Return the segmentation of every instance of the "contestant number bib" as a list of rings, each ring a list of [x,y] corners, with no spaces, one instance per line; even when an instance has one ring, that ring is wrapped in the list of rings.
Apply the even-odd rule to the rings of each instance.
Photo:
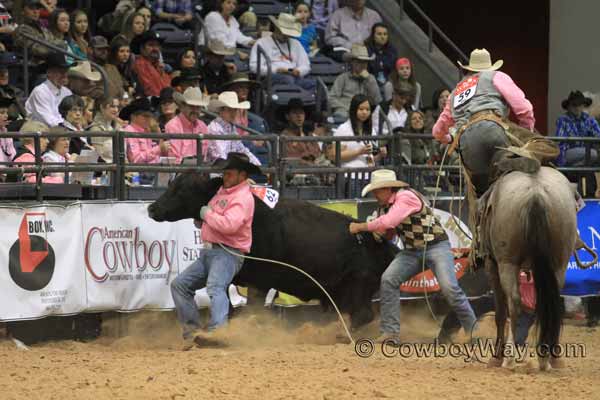
[[[460,83],[457,87],[454,94],[453,103],[454,108],[458,108],[466,103],[475,95],[478,83],[479,77],[477,76],[472,76],[465,80]]]
[[[274,208],[278,201],[279,197],[279,193],[275,190],[266,187],[260,186],[251,186],[251,192],[258,198],[271,208]]]

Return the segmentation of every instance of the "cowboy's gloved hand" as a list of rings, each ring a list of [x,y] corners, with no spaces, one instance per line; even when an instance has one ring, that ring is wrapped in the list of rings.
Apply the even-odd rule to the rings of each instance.
[[[206,213],[211,210],[210,206],[203,206],[200,211],[200,217],[203,221],[204,220]]]

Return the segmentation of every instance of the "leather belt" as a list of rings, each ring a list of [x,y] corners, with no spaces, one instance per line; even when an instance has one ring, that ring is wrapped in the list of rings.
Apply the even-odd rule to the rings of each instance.
[[[226,247],[226,248],[242,255],[245,255],[246,253],[238,249],[221,243],[203,242],[203,248],[206,249],[219,249],[223,248],[220,246]]]

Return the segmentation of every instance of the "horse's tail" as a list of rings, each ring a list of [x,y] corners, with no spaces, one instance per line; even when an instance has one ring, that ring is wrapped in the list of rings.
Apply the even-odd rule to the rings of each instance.
[[[560,297],[560,291],[555,272],[556,268],[551,249],[560,244],[553,241],[550,224],[543,196],[537,192],[530,197],[528,202],[521,212],[521,220],[523,225],[524,239],[524,244],[528,249],[528,254],[534,280],[536,296],[536,303],[535,312],[539,330],[538,344],[546,346],[551,349],[559,342],[562,320]]]

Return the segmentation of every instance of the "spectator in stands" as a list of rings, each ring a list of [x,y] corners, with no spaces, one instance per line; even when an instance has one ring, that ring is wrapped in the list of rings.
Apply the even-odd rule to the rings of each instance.
[[[16,150],[12,138],[0,138],[0,148],[2,151],[0,154],[0,163],[8,162],[12,161],[16,154]],[[0,132],[4,133],[7,132],[7,127],[9,120],[9,109],[14,103],[14,99],[0,97]],[[6,178],[5,174],[0,174],[0,182],[4,182]],[[5,165],[0,165],[0,170],[8,166]]]
[[[208,125],[208,134],[213,135],[237,135],[237,132],[233,124],[239,109],[250,109],[250,101],[239,102],[236,92],[226,91],[218,95],[218,98],[210,100],[209,107],[209,111],[216,112],[220,115]],[[261,165],[257,157],[239,140],[218,140],[209,142],[206,148],[205,161],[211,163],[220,158],[226,159],[229,152],[238,152],[246,154],[252,163],[256,165]]]
[[[298,39],[304,48],[307,54],[310,55],[312,50],[318,48],[318,34],[315,25],[310,20],[311,12],[308,4],[301,0],[294,5],[294,14],[297,20],[302,25],[302,34]]]
[[[582,110],[586,107],[590,107],[592,99],[584,96],[581,91],[576,90],[570,93],[567,99],[563,100],[561,106],[566,112],[557,119],[556,128],[556,136],[561,137],[600,137],[600,127],[597,121],[587,113]],[[580,142],[562,142],[559,144],[560,150],[560,155],[557,161],[558,165],[563,166],[572,166],[576,167],[585,165],[585,159],[586,147]],[[599,160],[597,150],[592,148],[590,151],[590,164],[598,165]],[[600,173],[595,173],[597,186],[595,197],[600,197]]]
[[[54,43],[56,43],[59,47],[70,50],[68,43],[68,37],[70,29],[70,17],[66,10],[60,8],[55,10],[50,14],[48,28],[54,39]],[[69,59],[69,62],[73,62],[73,59]]]
[[[64,98],[59,105],[59,111],[64,120],[59,125],[57,125],[67,131],[76,132],[84,131],[83,122],[83,113],[85,106],[84,100],[79,95],[72,95]],[[73,154],[80,154],[82,149],[92,149],[86,137],[73,137],[70,139],[69,152]]]
[[[163,40],[156,32],[148,31],[136,38],[131,46],[134,53],[141,55],[135,59],[134,69],[137,75],[139,82],[143,89],[145,96],[159,96],[161,90],[165,87],[171,86],[171,77],[165,72],[164,67],[160,62],[160,58],[161,44]]]
[[[315,26],[321,42],[324,42],[325,33],[329,20],[330,16],[338,9],[338,0],[307,0],[310,7],[312,17],[311,21]]]
[[[9,118],[13,120],[25,118],[26,114],[24,105],[27,98],[24,91],[10,84],[10,75],[8,67],[12,65],[16,65],[18,62],[16,55],[10,52],[0,52],[0,98],[5,98],[13,100],[13,102],[9,109]]]
[[[271,16],[269,17],[274,25],[274,30],[272,35],[259,39],[252,48],[250,60],[250,68],[251,72],[256,73],[258,68],[257,63],[258,45],[264,49],[271,61],[272,74],[271,79],[273,84],[294,84],[299,86],[308,91],[314,91],[316,87],[316,80],[306,77],[310,72],[310,62],[307,54],[298,41],[292,38],[299,38],[302,32],[302,27],[293,15],[285,13],[280,13],[277,19]],[[264,56],[261,60],[261,76],[267,75],[267,62]]]
[[[76,66],[72,66],[69,70],[68,75],[69,80],[68,85],[69,89],[75,94],[83,97],[86,96],[91,97],[95,99],[104,96],[104,91],[102,81],[102,77],[100,73],[92,70],[91,64],[87,61],[81,61]]]
[[[380,88],[386,83],[390,74],[394,69],[397,56],[396,49],[389,43],[389,31],[387,26],[383,23],[377,23],[373,25],[370,37],[365,42],[365,46],[367,47],[370,56],[374,56],[373,60],[369,62],[368,70],[376,79]]]
[[[41,5],[44,7],[40,9],[40,22],[44,27],[49,28],[49,20],[52,13],[56,10],[57,6],[57,0],[40,0]]]
[[[22,22],[13,33],[14,41],[17,48],[22,48],[27,47],[33,64],[37,65],[43,62],[48,56],[50,52],[48,48],[40,44],[28,40],[21,36],[22,32],[38,39],[47,41],[54,43],[53,37],[49,30],[42,26],[39,21],[40,13],[40,9],[44,7],[39,0],[24,0],[23,18]]]
[[[151,26],[152,18],[152,10],[144,5],[147,2],[142,2],[142,5],[137,8],[136,13],[141,14],[144,19],[144,24],[145,30],[143,31],[147,31],[150,30]]]
[[[199,88],[188,88],[183,94],[175,93],[173,96],[180,110],[178,115],[166,124],[165,129],[165,133],[178,133],[197,134],[202,135],[208,133],[208,127],[200,118],[202,114],[202,108],[208,106],[209,101],[208,97],[204,96]],[[171,142],[171,149],[169,155],[176,158],[176,163],[180,164],[184,157],[195,156],[199,155],[205,152],[197,149],[197,141],[193,139],[181,139],[177,140],[173,139]],[[204,148],[208,147],[208,143],[204,140],[203,145]]]
[[[216,39],[221,41],[225,47],[235,48],[239,45],[251,47],[256,41],[251,37],[244,35],[240,30],[240,26],[237,20],[233,14],[237,6],[237,0],[217,0],[216,5],[216,11],[212,11],[206,15],[204,30],[200,33],[199,43],[203,45],[212,39]]]
[[[176,66],[177,70],[189,69],[193,69],[198,67],[198,58],[193,48],[187,48],[178,54]]]
[[[412,109],[417,110],[421,109],[421,87],[420,83],[416,81],[412,62],[407,58],[400,58],[396,61],[395,68],[389,76],[389,82],[385,85],[384,92],[384,99],[390,99],[392,95],[394,85],[398,85],[401,82],[410,82],[415,88],[415,95],[412,104]]]
[[[109,51],[110,47],[106,39],[102,36],[94,36],[91,40],[90,45],[92,53],[90,59],[104,68],[108,78],[108,93],[102,94],[102,96],[98,96],[98,98],[106,96],[115,97],[122,97],[124,92],[125,84],[121,75],[117,67],[109,62]]]
[[[365,7],[365,0],[348,0],[347,6],[336,10],[330,18],[325,33],[325,42],[334,48],[339,47],[349,51],[351,50],[353,44],[362,43],[370,36],[373,25],[381,21],[380,15],[375,11],[369,8]],[[345,51],[333,53],[335,58],[342,62]]]
[[[368,96],[371,104],[376,105],[381,102],[381,95],[375,78],[367,71],[368,62],[375,58],[368,55],[367,49],[363,45],[355,44],[352,48],[350,55],[351,59],[351,70],[339,75],[336,79],[330,91],[330,104],[335,116],[339,118],[348,118],[348,112],[352,98],[358,94],[364,94]]]
[[[411,110],[410,105],[415,91],[414,86],[407,82],[402,82],[394,88],[394,92],[391,100],[382,102],[379,106],[377,106],[373,114],[373,134],[377,134],[381,131],[382,134],[388,134],[389,130],[387,125],[381,117],[380,119],[380,113],[386,115],[393,131],[399,128],[403,128],[406,124],[409,112]]]
[[[227,64],[224,60],[225,56],[230,56],[235,54],[235,49],[227,47],[218,39],[210,39],[204,51],[206,62],[201,68],[201,73],[204,80],[205,92],[211,95],[215,95],[219,93],[218,90],[223,84],[231,79],[231,75],[236,72],[235,65]]]
[[[96,111],[93,122],[86,130],[94,132],[111,131],[116,131],[121,130],[121,126],[119,118],[119,99],[114,97],[107,96],[96,102]],[[92,144],[98,153],[101,159],[108,163],[113,163],[113,155],[112,138],[108,137],[92,137]]]
[[[124,26],[121,33],[128,41],[130,44],[133,40],[133,39],[147,31],[144,16],[139,13],[132,13],[126,20]]]
[[[21,137],[20,140],[22,146],[18,149],[13,161],[16,166],[30,166],[34,164],[36,155],[34,141],[34,137]],[[20,130],[21,133],[27,133],[48,132],[48,126],[41,122],[28,120],[22,126]],[[7,181],[11,182],[20,181],[24,181],[30,183],[36,183],[36,173],[25,173],[23,174],[8,174]],[[42,171],[42,183],[61,183],[64,181],[59,177],[48,176],[47,173]],[[45,152],[48,144],[48,137],[40,137],[40,156]]]
[[[71,13],[69,37],[68,42],[69,46],[74,55],[87,59],[90,52],[88,46],[91,36],[89,30],[88,15],[82,10],[76,10]]]
[[[174,99],[174,94],[175,90],[171,87],[166,87],[161,90],[159,97],[153,97],[153,106],[158,109],[159,113],[158,117],[158,121],[159,127],[161,132],[164,132],[165,127],[167,123],[177,116],[178,108]]]
[[[369,97],[363,94],[357,94],[352,98],[349,111],[349,119],[334,131],[333,136],[366,136],[371,134],[372,130],[372,120],[371,105]],[[380,148],[376,142],[363,140],[354,142],[342,142],[340,158],[342,167],[355,168],[362,168],[372,166],[387,155],[387,151],[385,147]],[[348,184],[346,192],[349,197],[357,197],[362,186],[360,180],[367,175],[351,173],[352,179]],[[335,146],[330,146],[328,153],[328,158],[334,162],[336,153]]]
[[[85,96],[81,98],[83,98],[85,106],[84,107],[82,121],[83,121],[82,126],[85,130],[86,129],[92,124],[94,116],[95,103],[95,99],[92,98],[88,96]]]
[[[285,117],[288,123],[287,127],[281,132],[281,135],[301,137],[306,136],[312,136],[311,132],[305,132],[305,124],[307,112],[306,108],[303,102],[300,98],[291,98],[285,110]],[[318,142],[286,142],[286,157],[300,159],[303,164],[314,164],[321,154],[321,149]]]
[[[35,121],[42,122],[49,126],[56,126],[63,121],[63,117],[59,114],[58,106],[63,99],[72,94],[71,90],[65,86],[68,81],[67,75],[69,67],[64,55],[59,53],[49,53],[47,60],[47,80],[34,88],[25,105],[26,110],[30,118]]]
[[[151,139],[145,138],[126,138],[127,152],[127,158],[130,163],[158,163],[161,156],[168,156],[170,149],[170,142],[161,139],[157,145]],[[127,132],[141,133],[150,132],[152,119],[153,118],[152,109],[150,102],[147,98],[139,98],[134,100],[126,107],[121,110],[119,117],[123,120],[131,121],[129,124],[122,129]]]
[[[48,139],[47,150],[43,153],[42,158],[43,162],[48,163],[59,163],[66,164],[75,160],[77,154],[73,155],[69,154],[69,138],[65,137],[52,137]],[[48,176],[60,179],[57,183],[65,183],[65,172],[52,172],[48,174]],[[50,132],[63,130],[59,127],[50,128]]]
[[[193,17],[192,12],[192,4],[191,0],[156,0],[153,5],[154,12],[158,20],[162,22],[172,22],[182,27],[189,27]]]
[[[253,30],[257,28],[257,16],[251,10],[251,0],[237,0],[235,9],[231,15],[238,21],[241,28]],[[217,11],[218,13],[221,8],[220,0],[207,0],[203,2],[203,8],[200,14],[204,20],[210,12]]]
[[[411,148],[411,164],[425,164],[430,163],[433,152],[433,144],[431,140],[413,139],[410,140]],[[409,115],[408,121],[404,131],[408,133],[416,133],[421,134],[425,133],[424,114],[420,111],[412,111]]]
[[[172,80],[171,85],[177,93],[184,93],[186,89],[190,87],[200,87],[202,78],[201,74],[199,70],[195,68],[185,68],[180,71],[176,71],[172,76]]]
[[[129,43],[125,37],[121,35],[117,35],[110,43],[109,64],[115,67],[118,71],[123,84],[124,93],[126,93],[130,96],[132,96],[136,90],[137,84],[137,76],[133,68],[134,62]],[[114,68],[110,67],[107,71],[109,75],[109,80],[114,74]],[[141,92],[141,87],[139,91]]]
[[[450,95],[450,91],[447,87],[437,89],[434,93],[433,92],[431,107],[426,109],[426,117],[425,128],[427,132],[431,132],[435,123],[439,117],[443,110],[447,102]]]

